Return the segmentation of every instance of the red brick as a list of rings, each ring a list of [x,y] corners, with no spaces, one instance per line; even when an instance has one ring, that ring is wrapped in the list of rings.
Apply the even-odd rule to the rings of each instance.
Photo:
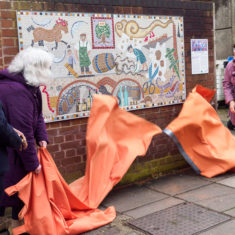
[[[70,120],[66,121],[61,122],[61,125],[62,127],[71,126],[71,124]]]
[[[12,47],[16,45],[15,40],[14,38],[3,38],[2,42],[4,47],[7,46],[11,46]]]
[[[75,138],[75,136],[73,135],[66,135],[65,137],[65,141],[73,141]]]
[[[10,1],[2,1],[4,2],[0,2],[0,9],[11,9],[11,5]]]
[[[56,159],[63,159],[65,156],[65,152],[61,150],[62,151],[55,152],[53,153],[53,157]]]
[[[47,125],[49,129],[52,129],[61,127],[61,122],[59,121],[57,122],[48,123]]]
[[[47,130],[48,137],[49,135],[53,136],[57,136],[58,132],[58,130],[56,129],[51,129]]]
[[[64,166],[65,170],[66,173],[70,173],[75,171],[80,170],[83,172],[85,172],[85,163],[81,163],[77,164],[74,164],[66,166]]]
[[[62,143],[61,145],[61,149],[66,150],[67,149],[71,149],[75,148],[75,150],[78,146],[78,142],[77,141],[73,141],[73,142]]]
[[[59,151],[59,146],[57,145],[50,145],[50,143],[47,147],[49,152],[51,153]]]
[[[45,9],[43,3],[38,2],[34,2],[33,4],[32,2],[32,7],[34,11],[43,11],[41,10],[46,11],[46,7]]]
[[[66,127],[59,129],[59,134],[62,135],[75,134],[79,132],[79,126],[73,126],[69,127]]]
[[[2,37],[16,37],[17,35],[17,30],[15,29],[2,29]]]
[[[1,23],[1,27],[4,28],[16,28],[16,25],[15,21],[9,20],[2,20]]]
[[[7,55],[14,55],[14,56],[19,52],[18,47],[7,47],[3,49],[4,56]]]
[[[77,119],[71,120],[71,125],[78,125],[83,124],[87,124],[88,120],[88,118],[81,118]]]
[[[88,125],[83,124],[81,125],[80,126],[80,131],[82,132],[86,132],[87,126]]]
[[[75,156],[76,152],[74,149],[70,149],[72,150],[66,150],[66,157],[71,157]]]
[[[82,162],[80,161],[82,160],[78,157],[71,157],[69,158],[68,158],[61,160],[61,162],[63,166],[74,165],[76,163]]]
[[[54,142],[54,138],[52,136],[48,136],[48,138],[49,144],[53,144]]]
[[[20,10],[30,10],[32,7],[32,1],[28,1],[30,2],[27,1],[25,2],[19,2],[20,6],[19,7]],[[41,4],[37,2],[38,6],[39,5]]]
[[[78,140],[85,138],[85,133],[83,132],[79,132],[75,135],[76,139],[80,139]]]
[[[13,60],[14,56],[4,56],[3,60],[4,58],[4,65],[6,65],[11,64],[9,63]]]
[[[6,19],[16,19],[16,12],[15,11],[7,10],[3,10],[5,11],[1,11],[1,18]]]
[[[55,136],[54,139],[54,143],[63,143],[64,141],[64,136]]]
[[[61,161],[62,160],[54,160],[55,163],[58,169],[60,166],[62,166]]]
[[[77,148],[77,153],[78,155],[82,155],[86,153],[86,148],[84,147],[81,147]]]

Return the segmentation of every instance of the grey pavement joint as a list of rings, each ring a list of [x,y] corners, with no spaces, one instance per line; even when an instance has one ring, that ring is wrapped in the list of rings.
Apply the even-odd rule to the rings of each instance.
[[[107,197],[102,204],[103,205],[107,207],[112,205],[115,206],[116,210],[119,212],[123,212],[142,206],[168,197],[167,195],[157,192],[156,192],[145,187],[137,186],[132,186],[134,187],[130,187],[116,191],[113,192],[109,195]]]
[[[159,201],[148,204],[137,208],[126,212],[124,213],[127,215],[137,219],[138,218],[142,217],[149,214],[159,211],[184,202],[185,201],[181,200],[175,198],[169,197],[170,198],[163,199]]]
[[[222,185],[213,183],[213,184],[208,185],[192,191],[178,195],[177,196],[181,199],[201,205],[207,208],[221,212],[225,211],[234,207],[235,203],[235,189]]]
[[[148,188],[156,190],[163,193],[168,194],[172,196],[189,191],[212,183],[208,181],[203,179],[202,177],[198,177],[198,175],[194,174],[195,175],[190,175],[187,173],[183,175],[174,175],[166,177],[160,178],[162,179],[155,180],[148,184]]]
[[[234,230],[235,232],[235,220],[232,220],[221,224],[214,227],[213,228],[201,233],[198,234],[202,235],[233,235],[235,234]]]
[[[227,178],[220,181],[217,182],[224,185],[234,188],[235,188],[235,176],[233,176],[228,178]]]

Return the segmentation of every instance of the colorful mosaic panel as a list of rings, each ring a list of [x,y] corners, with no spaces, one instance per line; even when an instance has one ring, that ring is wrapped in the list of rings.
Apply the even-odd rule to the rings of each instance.
[[[85,117],[89,116],[89,111],[92,105],[93,94],[98,93],[116,96],[121,107],[126,110],[134,110],[182,103],[185,99],[185,70],[184,47],[183,17],[103,14],[78,13],[17,11],[19,45],[20,51],[30,46],[41,48],[52,53],[54,57],[52,68],[54,76],[47,85],[41,87],[43,98],[43,113],[46,122]]]

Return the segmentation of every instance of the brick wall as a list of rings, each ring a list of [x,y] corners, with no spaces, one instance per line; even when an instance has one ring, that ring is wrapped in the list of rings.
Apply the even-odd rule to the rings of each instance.
[[[15,10],[55,11],[82,12],[89,12],[131,14],[142,14],[184,16],[185,50],[186,72],[186,86],[187,94],[197,83],[210,88],[215,88],[214,57],[214,47],[213,12],[211,3],[182,1],[152,0],[98,0],[81,0],[53,1],[51,0],[43,2],[39,1],[4,1],[0,0],[0,70],[6,67],[18,51],[18,46],[16,20]],[[59,169],[64,176],[76,175],[76,177],[83,174],[85,169],[86,154],[85,137],[86,133],[87,119],[72,120],[47,124],[47,129],[49,136],[50,143],[48,148],[54,159]],[[144,158],[137,158],[132,167],[133,169],[144,162],[159,159],[167,159],[164,161],[161,160],[161,164],[168,164],[169,155],[171,156],[170,161],[173,166],[171,170],[176,166],[179,159],[179,154],[173,142],[166,135],[162,134],[154,138],[148,151]],[[190,38],[208,38],[209,42],[209,74],[201,75],[191,75],[191,68]],[[144,110],[132,111],[137,115],[142,117],[158,125],[162,128],[166,127],[178,114],[182,105],[174,105]],[[77,4],[72,3],[77,1]]]

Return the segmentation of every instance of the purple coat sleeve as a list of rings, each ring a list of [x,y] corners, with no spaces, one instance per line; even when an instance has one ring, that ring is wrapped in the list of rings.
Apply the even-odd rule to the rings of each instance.
[[[38,145],[39,145],[39,142],[44,140],[45,141],[48,143],[48,141],[49,143],[47,134],[46,130],[46,126],[42,115],[42,112],[39,116],[37,123],[35,135],[35,138]]]
[[[35,134],[38,118],[35,112],[37,108],[32,95],[21,85],[17,83],[12,83],[5,87],[9,89],[0,89],[3,94],[0,94],[0,99],[2,95],[3,101],[4,109],[7,115],[9,123],[14,127],[24,133],[28,143],[28,148],[25,150],[17,151],[17,155],[21,158],[25,170],[29,172],[34,170],[38,167],[39,163],[35,143]]]
[[[227,66],[226,67],[225,73],[224,76],[223,86],[225,98],[226,103],[228,104],[230,101],[235,100],[234,93],[234,85],[232,81],[232,77],[233,67],[234,67],[233,62],[229,62]]]

